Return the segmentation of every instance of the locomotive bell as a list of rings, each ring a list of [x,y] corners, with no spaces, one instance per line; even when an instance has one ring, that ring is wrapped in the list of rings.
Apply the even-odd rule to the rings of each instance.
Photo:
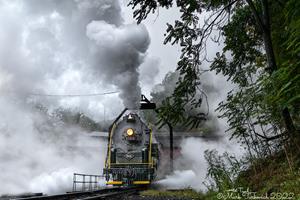
[[[127,117],[127,122],[135,122],[135,118],[133,114],[131,112]]]

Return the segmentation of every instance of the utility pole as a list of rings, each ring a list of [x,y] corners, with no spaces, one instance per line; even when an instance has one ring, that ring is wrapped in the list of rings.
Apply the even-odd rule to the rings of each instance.
[[[103,115],[104,117],[104,124],[106,121],[106,111],[105,106],[103,107],[104,111]]]
[[[173,154],[173,148],[174,150],[173,145],[173,128],[172,126],[168,121],[167,124],[169,128],[169,135],[170,151],[170,156],[169,154],[170,158],[170,172],[173,172],[174,167],[173,166],[173,157],[174,159]]]

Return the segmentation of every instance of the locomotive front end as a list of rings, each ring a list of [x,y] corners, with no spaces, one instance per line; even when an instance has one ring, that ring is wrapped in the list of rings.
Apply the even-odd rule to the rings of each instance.
[[[109,133],[107,155],[104,169],[103,170],[108,185],[147,185],[154,179],[155,173],[158,166],[159,153],[157,143],[150,128],[145,124],[137,114],[131,112],[126,115],[118,122],[113,123]]]

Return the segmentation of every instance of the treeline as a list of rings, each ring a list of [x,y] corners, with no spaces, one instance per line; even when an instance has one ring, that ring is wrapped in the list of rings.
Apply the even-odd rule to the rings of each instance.
[[[112,120],[100,121],[95,121],[91,118],[82,112],[73,109],[63,108],[58,108],[50,111],[44,106],[40,104],[36,104],[38,105],[34,105],[35,110],[39,112],[39,114],[42,114],[43,116],[48,118],[49,123],[52,122],[63,123],[64,125],[71,126],[76,126],[81,129],[87,132],[107,132],[111,123],[112,123]]]

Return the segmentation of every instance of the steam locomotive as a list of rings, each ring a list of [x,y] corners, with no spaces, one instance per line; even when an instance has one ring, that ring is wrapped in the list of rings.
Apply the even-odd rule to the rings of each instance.
[[[106,185],[120,185],[118,186],[127,185],[148,185],[154,179],[159,162],[159,155],[158,144],[151,130],[140,117],[137,113],[125,109],[117,118],[110,127],[108,141],[107,153],[103,173],[106,179]]]

